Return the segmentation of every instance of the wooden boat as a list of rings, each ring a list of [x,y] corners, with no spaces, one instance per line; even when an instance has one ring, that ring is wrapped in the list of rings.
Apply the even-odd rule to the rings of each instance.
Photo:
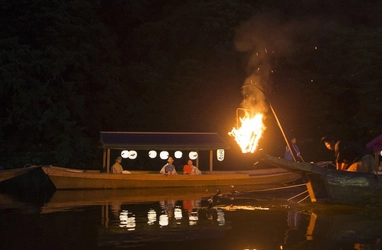
[[[10,169],[0,170],[0,182],[1,182],[17,177],[28,173],[34,170],[41,168],[41,166],[31,165],[30,165],[23,168],[18,168]]]
[[[331,162],[319,162],[315,163],[299,162],[290,161],[271,156],[262,156],[262,161],[277,167],[283,168],[287,170],[301,172],[306,178],[306,184],[310,198],[312,202],[318,202],[351,205],[357,205],[374,204],[380,202],[382,199],[382,174],[375,174],[341,171],[325,167]]]
[[[213,174],[189,175],[177,174],[179,175],[164,175],[147,171],[132,171],[131,174],[119,174],[101,173],[98,171],[84,171],[75,169],[71,169],[52,166],[43,166],[43,170],[49,177],[57,189],[95,189],[146,188],[164,188],[187,187],[201,187],[206,188],[211,187],[236,186],[261,185],[280,184],[293,181],[301,177],[298,173],[293,173],[280,168],[262,169],[250,171],[214,171]]]

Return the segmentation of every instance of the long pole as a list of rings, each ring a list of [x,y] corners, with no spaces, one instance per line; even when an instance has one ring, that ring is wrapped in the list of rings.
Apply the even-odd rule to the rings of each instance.
[[[296,159],[292,150],[289,142],[287,138],[276,114],[273,108],[273,107],[269,101],[268,100],[269,105],[274,116],[281,132],[283,136],[285,141],[288,148],[291,153],[293,159],[296,163]],[[250,87],[255,87],[259,90],[266,96],[265,92],[259,86],[253,85],[246,85],[241,88]],[[302,157],[301,159],[303,160]]]
[[[269,105],[274,116],[283,136],[288,148],[291,153],[293,159],[296,163],[296,159],[292,150],[289,142],[286,136],[277,116],[272,105],[271,104],[270,102]]]

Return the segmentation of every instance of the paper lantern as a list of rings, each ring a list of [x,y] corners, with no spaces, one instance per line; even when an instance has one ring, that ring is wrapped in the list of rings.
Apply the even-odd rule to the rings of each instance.
[[[149,157],[153,159],[154,158],[156,158],[157,154],[158,153],[154,150],[150,150],[152,151],[149,151],[148,156],[149,154]]]
[[[129,151],[127,150],[123,150],[121,153],[121,157],[125,159],[129,157]]]
[[[161,151],[160,153],[160,157],[163,161],[164,160],[168,159],[169,155],[170,154],[166,151]]]
[[[194,160],[198,157],[198,153],[195,151],[191,151],[189,154],[189,158],[192,160]]]
[[[176,151],[174,154],[175,158],[180,159],[178,158],[182,158],[182,154],[184,154],[180,151]]]
[[[130,152],[129,150],[129,159],[136,159],[137,157],[137,152],[135,150],[131,150]]]
[[[225,152],[224,149],[217,149],[217,160],[219,161],[223,161],[224,160],[224,156]]]

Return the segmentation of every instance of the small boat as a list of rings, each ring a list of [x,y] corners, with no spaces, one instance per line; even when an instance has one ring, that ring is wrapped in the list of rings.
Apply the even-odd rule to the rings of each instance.
[[[312,163],[304,162],[295,162],[268,155],[262,156],[262,161],[277,167],[283,168],[290,171],[301,172],[306,180],[306,184],[311,202],[317,202],[338,204],[351,205],[357,205],[376,204],[382,201],[382,174],[374,174],[354,172],[340,171],[327,167],[331,162],[329,161]]]
[[[42,169],[49,177],[57,189],[97,189],[150,188],[168,188],[191,187],[201,187],[205,188],[212,187],[235,186],[262,185],[270,185],[275,184],[279,185],[302,178],[300,174],[287,171],[281,168],[262,169],[247,171],[215,171],[212,173],[204,173],[200,175],[185,175],[181,174],[173,175],[163,175],[156,172],[144,171],[131,171],[131,174],[119,174],[103,173],[93,170],[83,170],[73,169],[51,166],[43,166]]]
[[[0,182],[1,182],[17,177],[28,173],[34,170],[41,168],[41,166],[33,165],[26,165],[25,167],[21,168],[8,169],[0,170]]]

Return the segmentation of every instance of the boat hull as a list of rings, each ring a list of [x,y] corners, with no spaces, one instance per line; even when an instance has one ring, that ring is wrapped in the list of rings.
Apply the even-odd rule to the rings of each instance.
[[[295,162],[290,161],[271,156],[265,156],[261,159],[267,163],[272,165],[294,171],[300,171],[305,176],[307,181],[306,183],[309,193],[311,201],[314,202],[330,203],[350,205],[361,205],[379,203],[382,199],[382,175],[378,174],[360,173],[356,172],[338,171],[334,169],[330,169],[324,168],[315,163]]]
[[[12,169],[2,170],[0,172],[0,182],[1,182],[17,177],[28,173],[37,169],[41,168],[41,166],[37,166],[33,165],[34,166],[28,166],[30,167]]]
[[[101,173],[93,171],[84,171],[50,166],[42,168],[52,181],[57,189],[112,189],[135,188],[168,188],[177,187],[208,187],[237,186],[267,184],[277,183],[279,184],[296,180],[301,177],[299,174],[286,171],[282,169],[268,170],[241,172],[217,172],[213,174],[191,175],[185,175],[181,174],[175,175],[169,175],[155,174],[147,172],[132,172],[132,174],[119,174]]]

